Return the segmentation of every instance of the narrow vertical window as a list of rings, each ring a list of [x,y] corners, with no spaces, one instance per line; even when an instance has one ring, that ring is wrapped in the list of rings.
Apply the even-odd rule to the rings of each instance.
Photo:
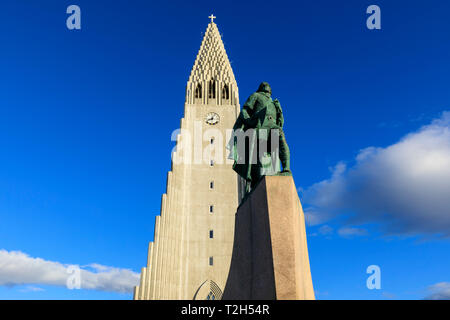
[[[214,238],[214,234],[213,230],[210,230],[209,233],[209,238],[212,239]]]
[[[229,89],[228,85],[225,84],[222,90],[222,99],[228,100],[229,98]]]
[[[212,266],[213,264],[213,257],[209,257],[209,265]]]
[[[214,99],[215,97],[215,82],[212,78],[209,82],[208,94],[208,98]]]
[[[213,205],[210,205],[209,210],[210,213],[213,213],[214,209]]]
[[[214,161],[212,160],[211,159],[210,166],[214,166]]]
[[[201,84],[198,84],[195,90],[195,98],[197,98],[201,99],[202,97],[202,88]]]
[[[212,180],[210,183],[210,189],[214,189],[214,183]]]
[[[210,141],[211,144],[215,143],[214,142],[214,138],[211,138]]]

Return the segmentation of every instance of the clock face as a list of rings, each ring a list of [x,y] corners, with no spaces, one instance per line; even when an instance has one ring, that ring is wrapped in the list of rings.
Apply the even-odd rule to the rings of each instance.
[[[219,123],[220,118],[218,114],[213,112],[211,112],[207,114],[205,118],[205,122],[210,125],[214,125],[218,123]]]

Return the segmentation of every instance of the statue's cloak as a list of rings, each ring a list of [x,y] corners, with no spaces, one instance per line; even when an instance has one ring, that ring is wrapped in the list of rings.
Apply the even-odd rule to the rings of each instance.
[[[262,138],[267,139],[267,136],[260,135],[260,129],[281,129],[284,121],[280,105],[277,100],[273,100],[270,96],[270,92],[262,85],[258,91],[252,94],[245,103],[237,119],[233,128],[233,133],[227,148],[230,149],[230,159],[234,159],[233,169],[237,174],[250,183],[254,177],[259,175],[252,174],[252,170],[258,170],[257,165],[257,141]],[[245,143],[237,141],[245,135]],[[257,129],[250,131],[248,129]]]

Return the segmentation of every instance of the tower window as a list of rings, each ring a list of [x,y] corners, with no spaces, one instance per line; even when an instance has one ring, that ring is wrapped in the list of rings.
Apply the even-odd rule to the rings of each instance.
[[[224,99],[228,100],[229,98],[229,89],[228,85],[225,84],[222,90],[222,99]]]
[[[209,257],[209,265],[212,266],[213,264],[213,257]]]
[[[213,205],[210,205],[209,210],[210,213],[213,213],[214,209]]]
[[[202,97],[202,88],[201,84],[198,84],[195,90],[195,98],[197,98],[201,99]]]
[[[212,239],[214,238],[214,234],[213,230],[210,230],[209,233],[209,238]]]
[[[210,189],[214,189],[214,183],[212,180],[210,183]]]
[[[214,138],[211,138],[210,141],[211,144],[215,143],[214,142]]]
[[[214,161],[212,159],[210,162],[210,166],[214,166]]]
[[[212,78],[209,82],[208,95],[209,98],[214,99],[216,97],[215,94],[215,82]]]

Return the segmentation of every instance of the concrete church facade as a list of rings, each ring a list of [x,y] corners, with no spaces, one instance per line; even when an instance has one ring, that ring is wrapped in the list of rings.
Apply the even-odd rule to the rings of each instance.
[[[149,243],[147,267],[142,268],[139,286],[135,287],[134,300],[185,299],[221,299],[228,275],[233,246],[235,215],[241,188],[237,174],[232,170],[230,160],[225,161],[227,154],[225,147],[228,141],[227,131],[231,129],[240,111],[238,87],[218,29],[211,16],[211,21],[208,25],[187,84],[184,116],[181,120],[180,131],[177,137],[176,151],[172,153],[172,169],[168,172],[166,192],[162,197],[160,216],[156,216],[154,237],[154,241]]]

